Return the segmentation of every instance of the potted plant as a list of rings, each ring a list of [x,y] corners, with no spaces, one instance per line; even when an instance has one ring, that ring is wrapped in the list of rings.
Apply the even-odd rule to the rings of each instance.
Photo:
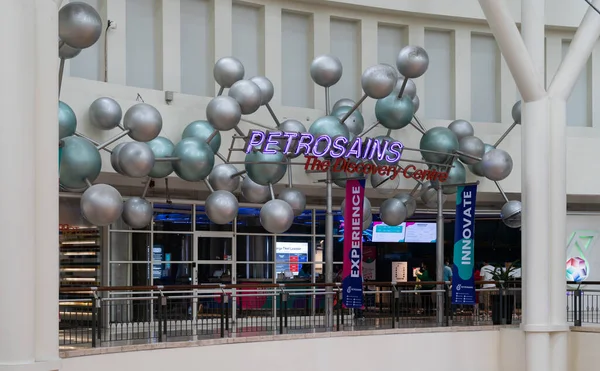
[[[517,268],[515,265],[518,262],[513,262],[505,268],[498,266],[492,272],[492,278],[500,292],[496,294],[491,294],[492,318],[493,325],[498,325],[502,324],[502,319],[504,318],[506,324],[511,324],[515,303],[515,299],[514,295],[506,295],[506,289],[510,286],[510,282],[515,280],[514,275]]]

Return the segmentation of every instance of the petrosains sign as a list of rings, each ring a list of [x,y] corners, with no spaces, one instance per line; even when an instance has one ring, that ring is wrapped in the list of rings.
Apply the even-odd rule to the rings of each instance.
[[[367,175],[378,173],[383,176],[389,176],[392,180],[401,175],[405,177],[425,181],[438,181],[443,182],[448,179],[448,171],[439,171],[435,169],[423,170],[417,169],[413,164],[404,167],[397,165],[401,158],[404,146],[401,142],[370,138],[365,139],[358,137],[351,141],[344,137],[337,137],[333,138],[324,135],[316,137],[309,133],[273,132],[265,132],[252,130],[247,137],[244,150],[245,154],[258,150],[266,154],[273,154],[281,152],[290,157],[297,157],[303,154],[306,158],[305,169],[308,170],[356,173]],[[370,163],[372,159],[378,164]]]

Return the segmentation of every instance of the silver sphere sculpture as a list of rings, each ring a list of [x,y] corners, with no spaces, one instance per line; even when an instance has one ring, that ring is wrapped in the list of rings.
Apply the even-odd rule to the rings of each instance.
[[[393,156],[393,153],[388,149],[387,148],[384,152],[385,156],[381,159],[379,159],[376,155],[373,159],[373,161],[376,165],[383,166],[393,166],[397,165],[397,162],[391,162],[386,159],[389,156]],[[391,142],[395,141],[394,140],[394,139],[388,136],[387,136],[381,135],[383,136],[378,136],[374,138],[374,141],[376,141],[380,143],[380,145],[386,141]]]
[[[415,113],[413,102],[410,97],[405,96],[398,98],[397,94],[393,92],[393,93],[384,98],[377,100],[375,107],[375,115],[380,124],[386,128],[392,130],[400,129],[409,125]]]
[[[120,193],[114,187],[104,184],[97,184],[88,188],[82,195],[80,203],[81,212],[85,219],[95,226],[107,226],[113,223],[120,218],[123,210],[123,201]]]
[[[336,84],[341,79],[343,72],[342,62],[336,56],[330,55],[321,55],[313,60],[310,67],[310,74],[313,81],[320,86],[327,88]]]
[[[459,152],[478,158],[482,158],[485,152],[485,145],[482,140],[477,137],[473,136],[466,136],[459,140]],[[459,158],[462,162],[468,165],[476,164],[479,160],[469,157],[460,154]]]
[[[97,42],[101,35],[103,26],[101,17],[95,9],[89,4],[82,2],[70,2],[59,10],[58,20],[59,38],[66,44],[73,48],[82,49],[88,48]]]
[[[293,188],[284,188],[279,194],[277,198],[286,202],[291,206],[295,216],[301,215],[304,211],[306,207],[306,197],[303,192],[297,189]]]
[[[260,108],[262,96],[261,90],[257,84],[249,80],[240,80],[232,85],[229,91],[228,95],[237,101],[241,109],[241,114],[248,115],[254,113]]]
[[[242,114],[241,107],[235,99],[228,96],[219,96],[212,99],[207,106],[206,111],[206,116],[209,123],[216,129],[220,131],[227,131],[233,129],[239,124]]]
[[[362,115],[359,110],[354,110],[351,114],[343,123],[348,129],[351,134],[359,135],[364,129],[364,119]],[[352,107],[344,106],[336,109],[332,111],[330,115],[335,117],[340,120],[350,111]]]
[[[335,103],[331,109],[332,112],[341,107],[352,107],[354,106],[356,102],[354,100],[347,98],[342,98]]]
[[[456,136],[459,141],[463,138],[470,136],[474,136],[474,128],[469,122],[465,120],[459,119],[460,120],[455,120],[450,123],[448,127]]]
[[[223,57],[218,60],[215,64],[213,70],[213,75],[215,80],[221,87],[225,88],[229,88],[235,83],[240,80],[244,79],[245,70],[243,64],[237,59],[233,57]]]
[[[418,96],[416,95],[412,100],[412,102],[414,107],[414,111],[415,113],[419,110],[420,106],[420,100]]]
[[[237,216],[239,205],[237,198],[230,192],[223,190],[218,190],[209,195],[205,202],[205,211],[210,221],[216,224],[222,225],[231,223]]]
[[[417,95],[417,88],[415,83],[412,79],[408,79],[404,88],[403,92],[402,97],[406,96],[410,98],[411,100],[415,98]],[[398,79],[395,87],[393,93],[395,93],[397,97],[398,95],[401,90],[404,83],[405,78],[403,76],[399,76],[399,79]]]
[[[147,143],[137,142],[128,142],[118,151],[118,163],[120,169],[124,175],[134,178],[140,178],[148,176],[152,170],[155,163],[155,157],[153,151]]]
[[[213,152],[211,148],[206,142],[194,137],[188,137],[180,141],[175,147],[172,155],[180,160],[173,163],[173,168],[176,174],[184,180],[193,182],[203,180],[209,175],[213,168],[215,160]]]
[[[90,182],[94,181],[100,173],[102,165],[100,153],[92,143],[85,139],[79,137],[71,136],[63,139],[64,145],[62,149],[62,153],[60,167],[60,184],[65,187],[71,189],[82,189],[87,186],[86,179]]]
[[[481,163],[484,176],[493,181],[499,181],[503,180],[509,176],[513,167],[513,161],[509,153],[501,149],[495,148],[484,154]]]
[[[260,211],[260,223],[269,233],[280,234],[285,232],[292,226],[294,219],[294,213],[290,204],[283,200],[277,199],[269,201],[263,205]]]
[[[281,123],[278,129],[284,133],[306,133],[307,131],[306,127],[299,121],[291,119],[289,119],[282,122]],[[288,149],[287,139],[282,139],[279,143],[279,147],[285,152],[288,157],[293,158],[300,156],[300,152],[298,155],[295,155],[295,151],[297,147],[298,143],[297,139],[292,140]]]
[[[470,165],[469,164],[469,168],[472,173],[477,176],[482,177],[484,176],[483,167],[483,161],[479,161],[474,164]],[[481,156],[482,160],[485,153],[486,153],[496,148],[489,144],[484,144],[484,155]]]
[[[270,184],[275,184],[281,180],[286,173],[287,163],[285,156],[280,150],[273,154],[269,153],[264,153],[260,151],[252,151],[245,155],[245,168],[248,176],[255,182],[260,185],[266,186]]]
[[[396,71],[391,66],[379,64],[368,68],[362,73],[361,81],[362,89],[366,95],[374,99],[379,99],[387,97],[394,89],[396,85],[398,77]]]
[[[129,136],[136,141],[147,142],[156,138],[162,130],[163,122],[160,112],[154,107],[145,103],[137,103],[128,109],[125,114],[123,120],[123,125],[126,130],[130,130]]]
[[[255,203],[260,204],[265,202],[270,199],[271,196],[269,187],[260,185],[256,183],[249,177],[245,177],[242,182],[241,192],[245,199],[251,203]]]
[[[422,188],[423,190],[421,194],[421,201],[424,203],[426,207],[431,208],[438,208],[437,195],[437,189],[429,182],[424,182]],[[447,195],[444,194],[442,199],[444,203],[447,198]]]
[[[398,187],[400,183],[400,177],[395,177],[394,179],[389,175],[382,175],[378,172],[376,172],[371,174],[370,179],[371,186],[379,193],[385,195],[393,194]]]
[[[261,76],[251,77],[250,81],[257,85],[259,87],[261,94],[260,93],[261,99],[261,105],[265,105],[269,103],[272,99],[274,95],[274,87],[271,81],[267,77]]]
[[[74,48],[65,43],[62,43],[59,48],[59,58],[62,59],[66,60],[74,58],[80,54],[82,50],[83,49]]]
[[[186,126],[182,134],[182,139],[189,137],[195,137],[201,140],[205,141],[212,136],[212,138],[209,143],[209,144],[215,154],[218,152],[221,144],[221,135],[219,131],[213,136],[211,135],[217,130],[207,121],[199,120],[191,123]]]
[[[406,220],[408,213],[406,205],[400,200],[396,198],[389,198],[382,203],[380,207],[380,216],[382,221],[386,224],[392,226],[397,226],[401,224]]]
[[[443,183],[448,185],[455,184],[462,184],[466,182],[466,170],[463,164],[456,159],[452,163],[453,166],[449,169],[448,174],[448,179]],[[457,187],[447,186],[449,187],[443,187],[443,194],[453,194],[457,192]]]
[[[153,208],[151,202],[139,197],[133,197],[126,200],[123,206],[122,218],[125,223],[134,229],[142,229],[146,227],[151,223],[153,216]]]
[[[163,158],[172,157],[175,146],[170,140],[164,137],[160,136],[147,143],[154,155],[155,159]],[[173,167],[170,161],[164,162],[166,161],[157,162],[155,161],[154,165],[151,171],[148,175],[153,178],[164,178],[170,175],[173,171]],[[113,154],[115,151],[113,149]]]
[[[423,159],[428,162],[441,164],[442,163],[446,163],[451,155],[455,153],[458,150],[459,144],[457,137],[450,129],[442,127],[435,127],[429,130],[421,137],[419,149],[420,148]],[[433,152],[427,152],[429,151],[435,151]]]
[[[521,202],[516,200],[512,200],[505,203],[501,209],[501,218],[503,222],[507,227],[512,228],[521,228],[521,218],[522,206]]]
[[[236,191],[240,185],[241,179],[239,175],[233,176],[238,173],[238,169],[234,165],[230,164],[217,164],[212,170],[208,178],[210,184],[213,189],[217,191],[220,190],[232,192]]]
[[[120,152],[122,149],[128,142],[122,142],[124,143],[120,143],[114,147],[110,155],[111,164],[114,170],[118,173],[122,175],[126,175],[125,174],[121,168],[119,162],[120,156]]]
[[[365,220],[363,221],[362,230],[364,231],[368,229],[372,224],[373,222],[373,218],[372,214],[369,214],[369,217]]]
[[[59,100],[58,111],[59,135],[59,139],[62,139],[74,135],[76,131],[77,123],[77,118],[70,106],[63,102]]]
[[[511,113],[513,120],[519,124],[521,124],[521,115],[522,101],[520,100],[513,105]]]
[[[367,220],[368,218],[372,213],[372,208],[370,200],[366,197],[364,197],[363,204],[363,221]],[[341,204],[340,206],[340,210],[343,218],[345,215],[346,199],[344,199]]]
[[[427,52],[422,47],[416,46],[407,46],[402,48],[398,55],[396,63],[399,73],[408,78],[417,78],[423,75],[427,71],[429,63],[429,58]]]
[[[416,201],[416,199],[409,194],[405,193],[401,193],[393,197],[397,199],[398,199],[404,203],[407,209],[407,218],[409,218],[414,215],[417,206]]]
[[[102,97],[95,100],[90,106],[88,110],[90,122],[92,125],[101,130],[111,130],[117,127],[120,123],[123,116],[122,110],[119,104],[114,99],[107,97]]]
[[[322,136],[329,136],[332,140],[336,138],[341,137],[349,138],[350,134],[348,127],[342,124],[338,118],[331,116],[326,116],[319,118],[313,122],[308,131],[311,134],[316,138]],[[327,144],[324,142],[320,142],[316,147],[318,152],[322,152],[326,148]]]

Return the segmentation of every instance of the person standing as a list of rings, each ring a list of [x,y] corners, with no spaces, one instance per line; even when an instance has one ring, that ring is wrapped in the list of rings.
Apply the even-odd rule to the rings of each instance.
[[[446,259],[443,271],[443,281],[447,283],[450,282],[451,282],[453,274],[452,272],[452,268],[451,268],[449,259]]]

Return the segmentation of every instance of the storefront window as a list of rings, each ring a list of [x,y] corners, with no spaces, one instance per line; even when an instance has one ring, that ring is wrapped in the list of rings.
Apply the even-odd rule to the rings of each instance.
[[[192,232],[192,210],[191,205],[173,204],[158,204],[154,203],[154,220],[153,231],[187,231]]]

